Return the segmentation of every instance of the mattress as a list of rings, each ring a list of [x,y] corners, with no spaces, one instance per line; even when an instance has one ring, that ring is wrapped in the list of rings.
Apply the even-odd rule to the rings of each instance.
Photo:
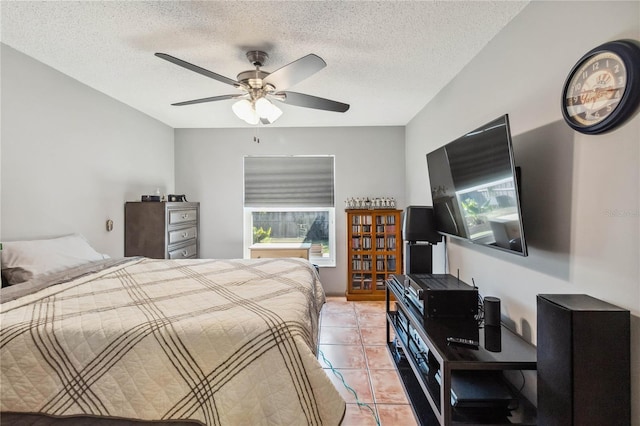
[[[338,425],[344,415],[345,403],[316,359],[319,315],[325,297],[315,269],[307,260],[290,258],[268,259],[161,260],[142,258],[127,258],[98,262],[58,274],[3,289],[0,314],[1,404],[3,420],[44,416],[55,421],[84,418],[118,421],[190,422],[209,425]]]

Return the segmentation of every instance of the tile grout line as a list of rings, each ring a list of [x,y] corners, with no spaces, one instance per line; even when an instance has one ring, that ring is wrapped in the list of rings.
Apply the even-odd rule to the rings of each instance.
[[[380,306],[360,306],[355,302],[351,301],[347,301],[346,305],[339,306],[332,312],[327,311],[323,312],[320,323],[320,331],[334,328],[343,326],[339,323],[334,325],[335,320],[330,321],[331,325],[327,326],[327,319],[333,314],[349,314],[354,315],[357,336],[360,340],[359,346],[364,357],[365,364],[364,368],[366,375],[368,389],[371,394],[372,403],[366,403],[372,410],[378,420],[382,424],[380,408],[380,404],[374,390],[372,376],[372,366],[374,371],[382,369],[387,370],[385,363],[378,366],[382,368],[374,368],[379,365],[371,365],[371,360],[367,353],[367,347],[373,347],[374,360],[384,361],[377,359],[379,342],[377,338],[370,336],[368,337],[373,340],[368,341],[369,345],[365,341],[363,334],[363,329],[377,328],[376,316],[380,311]],[[408,405],[411,413],[411,417],[418,425],[412,405],[406,394],[406,389],[402,386],[406,402],[402,403],[393,403],[381,404],[390,406]],[[352,344],[336,342],[338,343],[324,343],[327,345],[348,346]],[[348,402],[348,404],[357,406],[356,402]],[[387,345],[382,343],[383,348],[388,350]],[[397,375],[398,373],[396,369],[392,368]],[[318,346],[323,340],[319,339]],[[382,313],[386,312],[383,306]],[[379,328],[384,332],[384,327]],[[370,411],[368,415],[373,415]],[[368,325],[372,327],[365,327]]]
[[[371,369],[368,356],[365,348],[364,339],[362,335],[362,330],[360,324],[360,317],[358,314],[356,307],[355,302],[350,302],[352,303],[356,319],[356,323],[358,328],[358,334],[360,339],[360,343],[362,347],[363,355],[365,360],[367,377],[372,398],[373,402],[373,408],[375,412],[375,416],[379,425],[380,423],[380,414],[378,410],[378,406],[377,399],[373,386],[373,382],[371,376]]]
[[[372,401],[371,403],[364,403],[370,406],[375,414],[374,416],[374,420],[380,421],[380,414],[378,411],[378,404],[377,404],[373,387],[370,370],[369,360],[367,356],[363,337],[361,331],[359,315],[355,302],[351,301],[347,301],[349,308],[346,313],[351,313],[355,319],[355,324],[358,337],[360,341],[359,347],[360,346],[365,363],[364,368],[366,374],[367,382]],[[352,346],[350,345],[335,344],[339,346]],[[356,402],[352,404],[357,406],[357,397]],[[322,334],[322,321],[320,330]],[[323,315],[327,315],[326,311]]]

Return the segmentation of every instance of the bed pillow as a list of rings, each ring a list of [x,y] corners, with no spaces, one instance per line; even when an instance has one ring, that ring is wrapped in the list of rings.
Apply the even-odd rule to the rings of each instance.
[[[109,257],[95,251],[81,234],[73,234],[57,238],[38,240],[7,242],[3,242],[2,257],[2,275],[9,285],[15,284],[26,281],[39,274],[54,272],[93,261],[101,260]]]

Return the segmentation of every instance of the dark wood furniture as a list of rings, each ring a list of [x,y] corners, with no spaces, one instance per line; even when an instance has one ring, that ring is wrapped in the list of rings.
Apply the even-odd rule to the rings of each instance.
[[[537,296],[538,368],[538,418],[541,425],[555,426],[572,425],[629,425],[631,421],[630,311],[583,294],[543,294]]]
[[[504,326],[481,327],[476,319],[446,318],[426,318],[407,298],[404,285],[404,275],[397,275],[386,281],[387,342],[417,418],[422,425],[501,424],[536,425],[536,408],[505,377],[505,373],[515,377],[523,382],[526,377],[517,370],[536,370],[536,348]],[[452,385],[469,378],[498,380],[512,398],[508,406],[493,407],[490,400],[483,400],[484,383],[477,388],[481,399],[476,407],[453,405]],[[478,341],[478,346],[470,347],[452,344],[447,341],[447,337],[460,337]]]
[[[125,207],[125,256],[142,256],[159,259],[199,258],[199,202],[126,202]]]
[[[357,210],[347,210],[347,254],[348,270],[346,300],[385,300],[385,281],[390,275],[402,273],[402,255],[401,210],[389,209]]]

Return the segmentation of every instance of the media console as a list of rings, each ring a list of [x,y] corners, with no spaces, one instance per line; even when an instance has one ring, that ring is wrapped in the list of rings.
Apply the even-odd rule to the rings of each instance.
[[[524,382],[525,374],[518,375],[517,370],[536,370],[536,348],[503,326],[483,326],[474,318],[429,317],[422,314],[410,299],[403,275],[393,275],[386,281],[387,343],[416,415],[421,425],[503,424],[536,425],[536,409],[504,375],[506,370],[516,371],[516,376]],[[395,336],[392,340],[391,329]]]

